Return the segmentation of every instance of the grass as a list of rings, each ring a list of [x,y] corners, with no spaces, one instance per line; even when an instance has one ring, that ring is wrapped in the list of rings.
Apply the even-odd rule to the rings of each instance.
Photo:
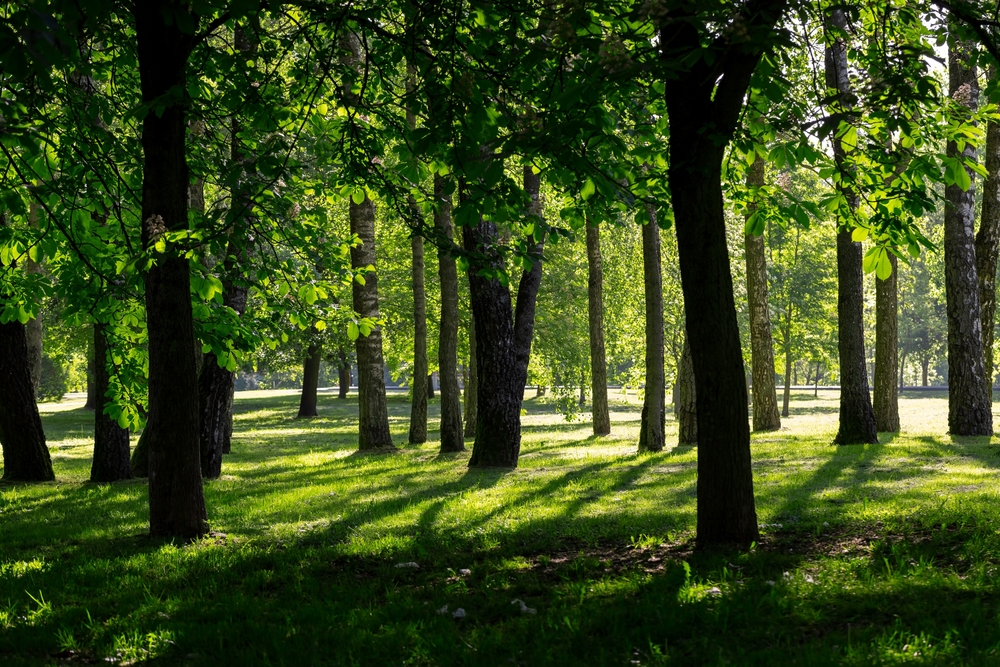
[[[205,484],[213,535],[190,545],[149,540],[144,481],[98,486],[87,483],[92,417],[75,402],[41,406],[59,481],[34,485],[0,485],[0,665],[88,664],[221,665],[402,664],[425,665],[724,665],[991,665],[1000,664],[998,447],[988,439],[946,437],[947,398],[940,394],[905,395],[901,401],[902,435],[883,434],[881,445],[833,447],[838,396],[796,394],[783,431],[753,436],[753,457],[761,542],[750,553],[693,550],[697,450],[679,447],[658,455],[636,455],[640,404],[617,394],[611,437],[593,438],[587,422],[565,423],[543,399],[527,399],[521,465],[515,472],[467,470],[468,454],[438,455],[436,442],[402,448],[398,455],[360,456],[355,453],[356,403],[322,395],[319,419],[295,420],[297,396],[286,391],[238,394],[233,453],[224,461],[224,478]],[[389,406],[397,443],[406,438],[408,406],[403,396],[391,396]]]

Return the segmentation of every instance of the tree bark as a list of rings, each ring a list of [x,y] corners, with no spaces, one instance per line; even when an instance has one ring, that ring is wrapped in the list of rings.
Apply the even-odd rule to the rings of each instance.
[[[996,282],[998,259],[1000,252],[1000,123],[990,121],[987,125],[987,135],[985,151],[985,167],[989,175],[984,180],[980,224],[975,240],[975,248],[981,312],[981,325],[984,355],[984,372],[989,395],[992,402],[995,371],[993,348],[996,310]],[[996,73],[996,69],[991,67],[990,74],[991,79]]]
[[[863,317],[864,296],[863,273],[863,251],[860,243],[854,242],[850,228],[842,226],[837,235],[838,296],[838,345],[841,379],[839,431],[835,439],[835,444],[877,443],[877,428],[869,390],[864,344]],[[848,69],[846,44],[840,35],[847,30],[847,18],[842,8],[831,9],[827,17],[828,31],[837,35],[826,51],[826,84],[828,89],[837,91],[837,99],[833,110],[840,112],[850,107],[851,91]],[[840,189],[847,199],[852,212],[858,208],[858,196],[847,183],[849,176],[845,149],[840,140],[834,139],[833,144],[835,160],[841,173]]]
[[[954,184],[945,188],[946,201],[944,226],[945,276],[948,323],[949,432],[954,435],[991,435],[993,431],[990,395],[985,367],[984,340],[974,239],[975,223],[975,173],[967,170],[972,183],[966,191]],[[974,44],[951,41],[949,45],[949,92],[954,101],[974,111],[978,103],[979,91],[976,67],[969,67],[969,57],[975,50]],[[948,141],[947,156],[975,160],[977,151],[970,145],[966,145],[964,151],[959,151],[956,142]]]
[[[93,335],[88,343],[87,358],[87,378],[86,391],[87,395],[85,404],[83,410],[95,410],[98,403],[96,392],[94,358]]]
[[[475,327],[475,317],[470,315],[469,332],[469,359],[468,376],[464,392],[465,423],[464,430],[466,437],[471,434],[474,438],[478,428],[478,395],[479,377],[477,356],[478,352],[477,338]],[[470,293],[471,291],[471,279],[470,281]]]
[[[426,307],[426,297],[424,279],[424,246],[422,237],[415,235],[411,238],[412,264],[412,285],[414,305],[414,367],[411,385],[411,403],[409,444],[421,444],[427,441],[427,402],[432,392],[428,374]],[[411,207],[417,209],[415,203]]]
[[[96,390],[101,399],[95,413],[95,430],[94,451],[90,479],[93,483],[107,483],[131,478],[129,430],[120,427],[116,421],[103,412],[109,387],[108,354],[108,345],[105,326],[96,323],[93,327],[95,352]]]
[[[645,356],[646,372],[645,393],[640,425],[639,451],[658,452],[665,447],[665,393],[663,310],[660,234],[655,208],[647,206],[649,220],[642,228],[643,268],[645,308]]]
[[[678,395],[677,415],[679,431],[679,445],[697,445],[697,395],[693,361],[690,345],[685,334],[685,338],[679,371],[678,384],[679,388]]]
[[[179,253],[169,248],[147,272],[145,282],[149,358],[148,423],[150,534],[155,537],[195,538],[207,532],[206,513],[200,466],[198,385],[195,362],[189,262]],[[141,138],[143,153],[142,237],[144,247],[149,248],[166,232],[188,228],[188,170],[185,157],[185,102],[174,92],[186,90],[186,65],[194,37],[181,31],[176,14],[189,8],[161,0],[133,4],[143,104],[166,106],[144,116]]]
[[[389,425],[384,377],[384,365],[381,327],[375,326],[367,336],[360,334],[355,343],[358,369],[359,405],[359,450],[395,449],[392,440]],[[375,265],[375,204],[366,196],[361,204],[350,203],[350,222],[351,232],[360,236],[361,244],[351,249],[352,267],[358,269]],[[378,282],[377,272],[365,273],[365,285],[354,280],[352,287],[354,309],[361,316],[375,320],[379,319]]]
[[[785,317],[783,349],[785,357],[785,365],[783,397],[782,417],[789,418],[790,396],[793,365],[791,339],[792,304],[789,303],[786,310]]]
[[[341,346],[338,350],[338,364],[339,388],[338,399],[345,399],[348,397],[351,381],[351,365],[348,363],[347,354]]]
[[[771,431],[779,429],[781,425],[774,379],[774,357],[768,297],[767,270],[764,239],[762,235],[745,234],[746,274],[751,346],[753,431]],[[749,187],[760,187],[764,185],[764,171],[765,161],[758,155],[748,170],[746,182]],[[748,205],[748,217],[756,211],[756,203]]]
[[[300,400],[300,405],[297,418],[318,417],[317,406],[317,396],[319,372],[322,358],[322,345],[310,342],[304,362],[302,390]]]
[[[897,261],[895,256],[890,253],[889,257],[892,267],[892,274],[885,280],[876,277],[876,339],[874,385],[874,408],[877,432],[896,432],[900,430],[898,403],[898,392],[896,384],[898,367],[897,286]]]
[[[461,399],[457,373],[457,353],[459,320],[458,303],[458,279],[456,261],[444,243],[437,252],[441,295],[441,309],[438,352],[441,403],[440,452],[457,452],[465,450],[462,417]],[[437,231],[450,242],[454,239],[451,218],[452,202],[451,195],[446,192],[446,184],[442,176],[434,175],[434,195],[437,204],[434,215],[434,223]]]
[[[608,435],[611,431],[607,387],[607,368],[603,322],[603,265],[600,242],[600,226],[588,224],[586,230],[586,238],[588,265],[588,304],[593,430],[595,435]]]
[[[25,326],[15,320],[4,324],[0,323],[0,442],[3,454],[3,479],[7,481],[50,481],[55,479],[31,381]]]

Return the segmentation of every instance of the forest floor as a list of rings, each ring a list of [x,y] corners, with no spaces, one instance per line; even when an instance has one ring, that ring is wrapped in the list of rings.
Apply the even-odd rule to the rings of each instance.
[[[0,485],[0,664],[309,665],[655,665],[1000,664],[1000,503],[998,481],[1000,446],[990,439],[947,437],[947,398],[941,393],[907,393],[901,400],[902,435],[882,434],[879,445],[834,447],[838,394],[793,394],[792,414],[780,432],[753,436],[752,452],[761,540],[750,552],[694,550],[696,448],[674,448],[656,455],[636,455],[640,401],[613,390],[612,436],[594,438],[585,419],[568,423],[543,399],[527,399],[521,462],[516,471],[469,471],[466,454],[439,455],[434,441],[389,455],[356,454],[356,401],[323,394],[318,419],[295,420],[298,397],[292,391],[237,394],[233,454],[224,461],[224,477],[205,486],[212,536],[186,546],[149,540],[145,480],[99,486],[88,483],[93,418],[77,400],[41,406],[58,482],[32,485]],[[404,395],[389,397],[393,432],[404,443],[409,409]],[[676,442],[676,423],[668,420],[668,442]],[[431,406],[432,429],[439,411],[436,399]]]

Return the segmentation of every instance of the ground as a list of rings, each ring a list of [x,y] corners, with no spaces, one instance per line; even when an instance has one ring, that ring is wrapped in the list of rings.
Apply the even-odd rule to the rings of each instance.
[[[438,455],[436,442],[406,447],[408,405],[403,394],[389,397],[398,455],[356,455],[356,400],[321,394],[319,418],[295,420],[298,397],[290,391],[237,394],[233,454],[224,461],[224,477],[205,486],[212,536],[190,545],[150,541],[144,480],[101,486],[87,483],[93,418],[78,400],[41,406],[58,482],[0,486],[0,664],[312,665],[321,664],[394,665],[654,665],[1000,664],[1000,533],[997,474],[1000,450],[990,439],[946,437],[947,399],[942,393],[907,393],[901,400],[902,435],[880,434],[880,445],[835,447],[837,394],[796,394],[782,431],[753,436],[754,481],[762,540],[748,552],[694,550],[696,447],[637,456],[640,399],[615,392],[611,436],[594,438],[585,420],[566,423],[544,399],[527,399],[521,463],[515,471],[468,471],[466,454]],[[438,401],[431,401],[431,429],[437,425]],[[668,421],[668,442],[676,442],[676,423]]]

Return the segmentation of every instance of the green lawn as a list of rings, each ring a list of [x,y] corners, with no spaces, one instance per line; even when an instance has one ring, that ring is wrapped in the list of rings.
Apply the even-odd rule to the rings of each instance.
[[[1000,509],[997,478],[1000,449],[986,439],[946,437],[947,400],[942,394],[909,393],[901,400],[902,435],[883,434],[881,446],[833,447],[838,397],[832,392],[796,395],[783,431],[753,437],[754,473],[762,541],[750,552],[693,552],[697,450],[679,447],[658,455],[635,455],[640,404],[613,391],[612,437],[593,438],[586,420],[566,424],[543,399],[527,399],[521,465],[515,472],[466,470],[467,455],[438,455],[436,442],[402,449],[398,455],[356,455],[356,403],[322,395],[319,419],[295,420],[298,396],[290,392],[254,392],[237,396],[233,454],[225,460],[223,479],[205,484],[213,536],[190,545],[163,544],[148,539],[145,481],[102,486],[87,484],[92,417],[75,402],[41,406],[59,481],[46,484],[0,486],[0,665],[44,664],[287,665],[336,664],[380,665],[721,664],[793,665],[1000,664]],[[389,405],[396,442],[405,441],[409,408],[404,396],[393,396]],[[668,421],[668,441],[676,440],[676,423]]]

